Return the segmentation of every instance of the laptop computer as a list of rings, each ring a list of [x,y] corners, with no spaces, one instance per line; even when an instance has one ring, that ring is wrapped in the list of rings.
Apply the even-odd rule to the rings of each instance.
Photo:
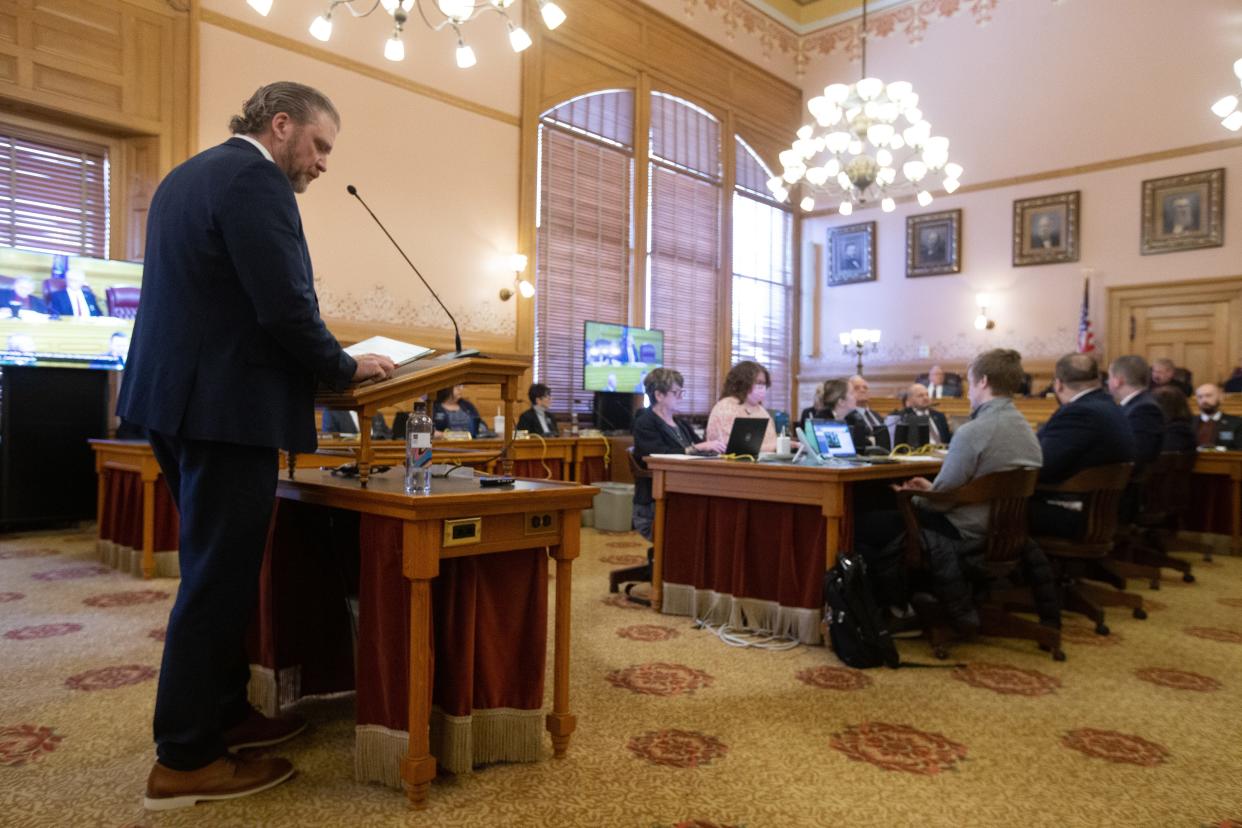
[[[810,423],[812,435],[816,438],[816,447],[820,456],[845,459],[859,459],[857,453],[849,425],[841,421],[821,419],[812,419]]]
[[[770,421],[767,417],[755,418],[744,418],[740,417],[734,420],[726,450],[726,454],[733,455],[749,455],[757,459],[760,453],[763,442]]]

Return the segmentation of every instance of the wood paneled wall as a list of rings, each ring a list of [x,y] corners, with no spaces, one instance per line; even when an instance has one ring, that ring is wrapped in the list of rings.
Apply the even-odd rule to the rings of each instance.
[[[77,136],[90,138],[109,146],[113,180],[110,258],[137,259],[142,257],[147,204],[160,177],[192,152],[192,114],[196,109],[197,89],[192,85],[194,53],[190,0],[0,0],[0,118],[20,119],[20,124],[53,132],[69,129]]]

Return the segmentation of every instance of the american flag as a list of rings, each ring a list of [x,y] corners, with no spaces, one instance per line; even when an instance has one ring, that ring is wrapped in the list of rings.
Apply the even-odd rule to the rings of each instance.
[[[1093,333],[1089,316],[1089,278],[1084,278],[1084,288],[1078,334],[1078,352],[1083,353],[1089,353],[1095,350]]]

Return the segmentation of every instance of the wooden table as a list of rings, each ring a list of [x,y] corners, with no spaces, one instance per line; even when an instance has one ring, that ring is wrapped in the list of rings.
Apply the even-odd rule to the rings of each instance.
[[[1214,475],[1222,475],[1228,477],[1231,483],[1230,501],[1231,507],[1231,551],[1236,554],[1242,551],[1242,451],[1200,451],[1193,470],[1195,474]]]
[[[684,494],[741,501],[817,507],[823,522],[823,546],[822,565],[825,570],[835,563],[842,544],[846,518],[851,514],[852,486],[861,482],[903,479],[915,476],[935,477],[941,464],[935,460],[852,467],[805,466],[786,463],[750,463],[700,459],[678,455],[653,455],[645,459],[653,474],[653,494],[656,506],[654,526],[654,556],[652,590],[653,607],[663,608],[667,521],[679,519],[666,508],[669,494]],[[693,554],[679,548],[678,554]]]
[[[556,562],[553,703],[545,721],[557,759],[565,755],[576,719],[569,709],[569,659],[572,562],[579,554],[580,511],[590,507],[597,489],[570,483],[520,480],[511,487],[483,490],[475,479],[434,479],[430,496],[405,495],[399,474],[373,476],[365,490],[356,481],[333,477],[327,472],[302,468],[295,480],[280,479],[277,495],[282,499],[401,520],[401,571],[407,583],[409,597],[408,638],[408,753],[400,764],[400,775],[406,784],[408,799],[415,808],[425,807],[429,786],[436,775],[436,759],[430,754],[429,733],[432,676],[431,583],[440,573],[440,563],[445,559],[546,548]],[[380,642],[384,647],[403,646],[403,641]],[[440,653],[439,659],[452,659],[452,653]],[[369,645],[359,640],[359,648]]]
[[[95,454],[96,471],[99,477],[97,489],[97,547],[104,558],[117,568],[130,569],[121,559],[134,544],[125,542],[138,539],[113,537],[111,515],[123,516],[132,511],[141,511],[140,545],[137,549],[143,578],[152,578],[160,568],[168,575],[178,575],[176,560],[178,517],[166,487],[156,485],[161,477],[161,470],[149,443],[143,440],[90,439],[89,443]],[[128,474],[136,476],[141,482],[141,497],[127,497],[124,502],[113,502],[116,495],[107,478],[113,474]],[[169,567],[157,567],[156,551],[171,553]],[[162,546],[169,548],[157,550],[157,534]]]

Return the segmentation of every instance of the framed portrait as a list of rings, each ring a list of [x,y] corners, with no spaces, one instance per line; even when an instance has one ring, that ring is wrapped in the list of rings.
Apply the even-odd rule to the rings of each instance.
[[[1188,174],[1144,181],[1142,187],[1142,209],[1141,254],[1146,255],[1209,247],[1223,246],[1223,195],[1225,170],[1222,168]]]
[[[948,274],[961,272],[961,209],[928,214],[908,216],[906,220],[906,240],[907,278]]]
[[[1076,191],[1040,197],[1015,200],[1013,216],[1013,266],[1021,266],[1075,262],[1079,260],[1080,191]]]
[[[875,251],[876,222],[872,221],[828,229],[828,283],[829,287],[876,280]]]

